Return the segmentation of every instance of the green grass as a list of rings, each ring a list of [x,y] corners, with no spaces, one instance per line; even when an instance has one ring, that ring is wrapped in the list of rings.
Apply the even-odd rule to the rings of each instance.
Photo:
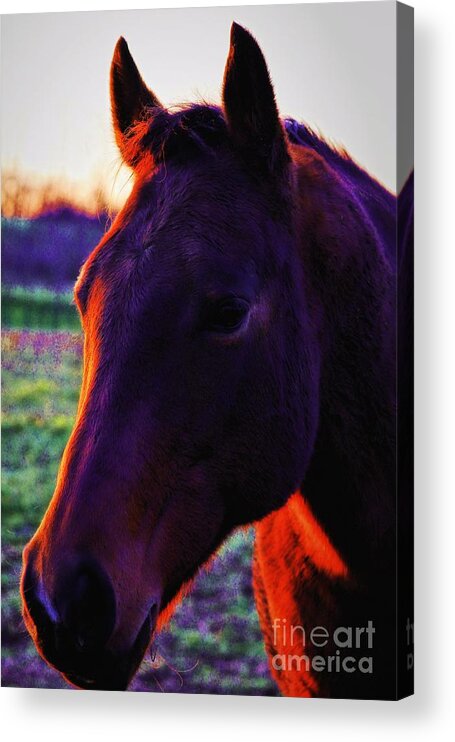
[[[70,350],[61,353],[57,365],[52,347],[44,346],[40,354],[35,355],[31,347],[24,346],[17,349],[8,348],[6,335],[3,351],[2,397],[2,538],[8,541],[16,538],[16,530],[24,525],[31,529],[37,526],[52,493],[60,457],[73,424],[81,375],[80,358]]]
[[[72,292],[54,292],[43,288],[29,289],[21,287],[3,287],[2,292],[2,328],[52,329],[69,330],[76,331],[80,330],[80,320],[73,299]]]

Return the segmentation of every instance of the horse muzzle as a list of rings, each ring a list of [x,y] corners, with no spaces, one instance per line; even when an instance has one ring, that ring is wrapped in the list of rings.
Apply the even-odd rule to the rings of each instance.
[[[148,646],[155,627],[158,610],[156,603],[151,607],[128,651],[112,651],[108,646],[116,625],[116,601],[114,589],[107,575],[94,561],[83,560],[62,574],[54,589],[51,601],[45,591],[40,577],[35,568],[32,551],[26,549],[24,553],[24,566],[21,582],[24,621],[41,656],[64,676],[68,682],[80,688],[98,690],[125,690],[133,676]]]

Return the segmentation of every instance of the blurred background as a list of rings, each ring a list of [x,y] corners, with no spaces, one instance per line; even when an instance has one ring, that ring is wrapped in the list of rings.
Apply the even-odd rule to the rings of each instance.
[[[395,192],[396,118],[394,3],[339,4],[27,15],[2,17],[2,399],[2,684],[9,686],[66,687],[64,682],[36,654],[21,619],[18,586],[22,548],[37,527],[53,491],[58,464],[73,423],[80,385],[82,341],[78,316],[72,301],[72,288],[81,265],[100,238],[130,189],[130,173],[120,164],[110,127],[108,88],[109,64],[117,37],[125,36],[145,80],[166,105],[201,98],[218,102],[232,19],[253,31],[264,52],[272,74],[281,113],[307,122],[344,147],[389,188]],[[253,529],[233,534],[208,571],[201,572],[192,590],[157,643],[155,656],[145,660],[132,686],[134,690],[275,695],[277,690],[269,675],[251,585]]]

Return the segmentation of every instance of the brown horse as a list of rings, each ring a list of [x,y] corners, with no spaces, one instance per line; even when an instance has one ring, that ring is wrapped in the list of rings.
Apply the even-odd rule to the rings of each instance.
[[[198,571],[236,526],[258,522],[253,582],[272,671],[283,694],[394,697],[395,607],[395,215],[396,199],[350,159],[304,128],[280,121],[266,63],[251,34],[234,23],[224,79],[222,108],[198,104],[167,111],[144,83],[123,39],[117,43],[111,69],[111,96],[115,136],[125,162],[133,169],[134,187],[126,205],[82,269],[74,291],[85,335],[83,380],[75,425],[63,456],[54,496],[37,532],[24,551],[22,591],[24,620],[40,653],[72,683],[82,688],[126,688],[156,629],[163,625]]]

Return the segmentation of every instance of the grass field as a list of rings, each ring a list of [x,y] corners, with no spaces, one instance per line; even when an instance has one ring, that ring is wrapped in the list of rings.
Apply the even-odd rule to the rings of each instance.
[[[66,330],[44,330],[6,329],[2,338],[3,362],[2,481],[2,685],[10,686],[60,688],[68,686],[38,656],[24,628],[20,613],[18,589],[22,549],[38,524],[53,490],[59,459],[72,426],[80,384],[82,344],[80,334]],[[253,531],[234,534],[221,551],[209,570],[200,573],[191,593],[177,610],[168,628],[157,640],[155,661],[145,660],[131,687],[134,691],[154,691],[277,695],[276,687],[270,678],[253,598],[251,580],[251,558]],[[46,326],[52,325],[52,311],[48,320],[40,320]],[[31,322],[21,315],[16,324]]]
[[[2,326],[7,328],[48,329],[68,329],[76,332],[80,330],[80,321],[73,303],[72,291],[58,292],[43,288],[28,289],[18,286],[16,287],[3,287],[2,292]]]

